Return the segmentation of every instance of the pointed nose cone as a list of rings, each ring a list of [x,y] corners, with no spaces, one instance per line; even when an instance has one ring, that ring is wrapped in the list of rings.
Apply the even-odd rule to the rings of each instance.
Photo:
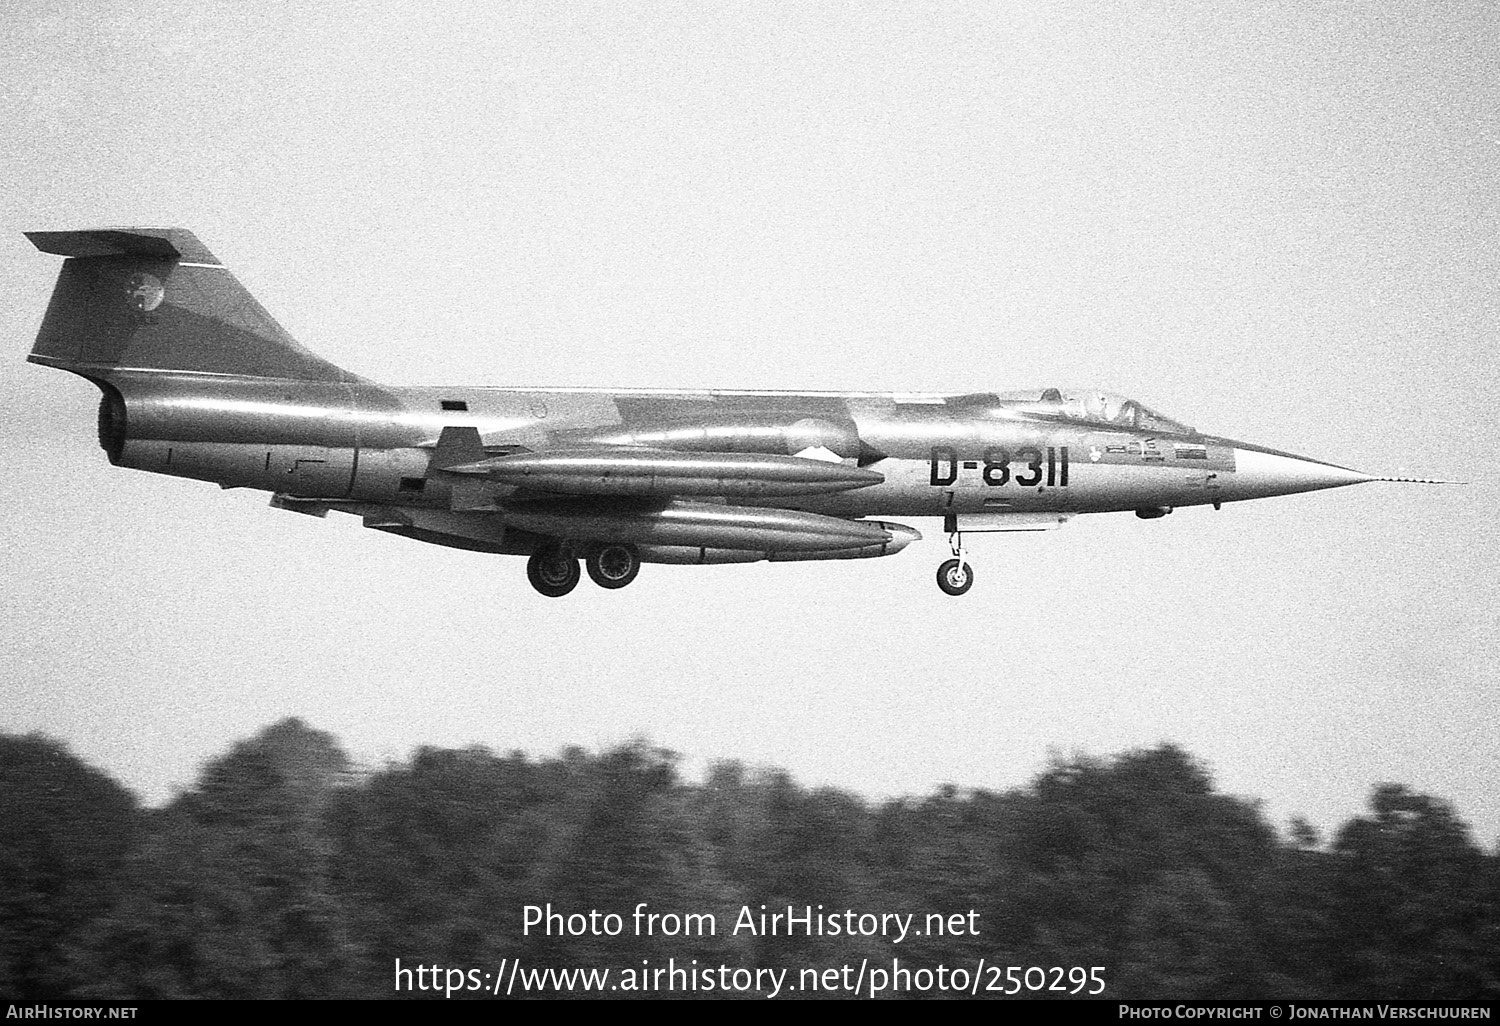
[[[1350,469],[1289,454],[1257,448],[1236,447],[1234,451],[1235,472],[1223,488],[1224,499],[1247,499],[1289,494],[1373,481],[1375,477]]]

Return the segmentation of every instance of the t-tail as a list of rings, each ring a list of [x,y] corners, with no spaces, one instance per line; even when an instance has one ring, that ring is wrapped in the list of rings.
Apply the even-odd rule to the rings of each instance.
[[[108,382],[121,373],[163,371],[348,383],[359,379],[300,346],[192,233],[181,229],[134,228],[25,233],[39,250],[66,258],[29,361],[72,371],[97,382]]]

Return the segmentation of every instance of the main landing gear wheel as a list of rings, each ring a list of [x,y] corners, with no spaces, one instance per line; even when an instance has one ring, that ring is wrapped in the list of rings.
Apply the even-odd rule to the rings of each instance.
[[[546,546],[535,551],[528,561],[527,568],[528,579],[536,591],[547,597],[560,597],[570,592],[580,582],[581,574],[578,560],[559,546]]]
[[[942,563],[937,572],[937,583],[941,590],[948,595],[957,596],[964,594],[971,588],[974,578],[972,568],[963,560],[955,558]]]
[[[639,572],[641,563],[635,546],[627,544],[607,545],[585,559],[585,566],[589,577],[602,588],[611,589],[623,588],[634,580]]]

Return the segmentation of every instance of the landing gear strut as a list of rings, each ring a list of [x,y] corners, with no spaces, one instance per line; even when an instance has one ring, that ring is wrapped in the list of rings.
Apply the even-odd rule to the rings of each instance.
[[[550,543],[537,548],[528,560],[527,571],[529,582],[542,595],[550,597],[560,597],[570,592],[580,581],[581,573],[578,561],[569,546],[556,543]]]
[[[610,544],[587,556],[585,564],[589,577],[601,587],[608,589],[622,588],[632,582],[639,572],[641,563],[635,546],[630,544]]]
[[[974,575],[962,546],[962,534],[954,530],[949,536],[950,548],[954,557],[942,563],[938,569],[936,577],[939,588],[948,595],[957,596],[964,594],[972,587]]]

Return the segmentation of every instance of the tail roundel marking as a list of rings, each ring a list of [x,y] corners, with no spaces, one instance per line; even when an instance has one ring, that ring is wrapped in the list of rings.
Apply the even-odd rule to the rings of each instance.
[[[137,272],[129,276],[126,283],[126,293],[133,308],[142,313],[148,313],[159,307],[165,297],[165,290],[161,281],[153,275],[143,272]]]

